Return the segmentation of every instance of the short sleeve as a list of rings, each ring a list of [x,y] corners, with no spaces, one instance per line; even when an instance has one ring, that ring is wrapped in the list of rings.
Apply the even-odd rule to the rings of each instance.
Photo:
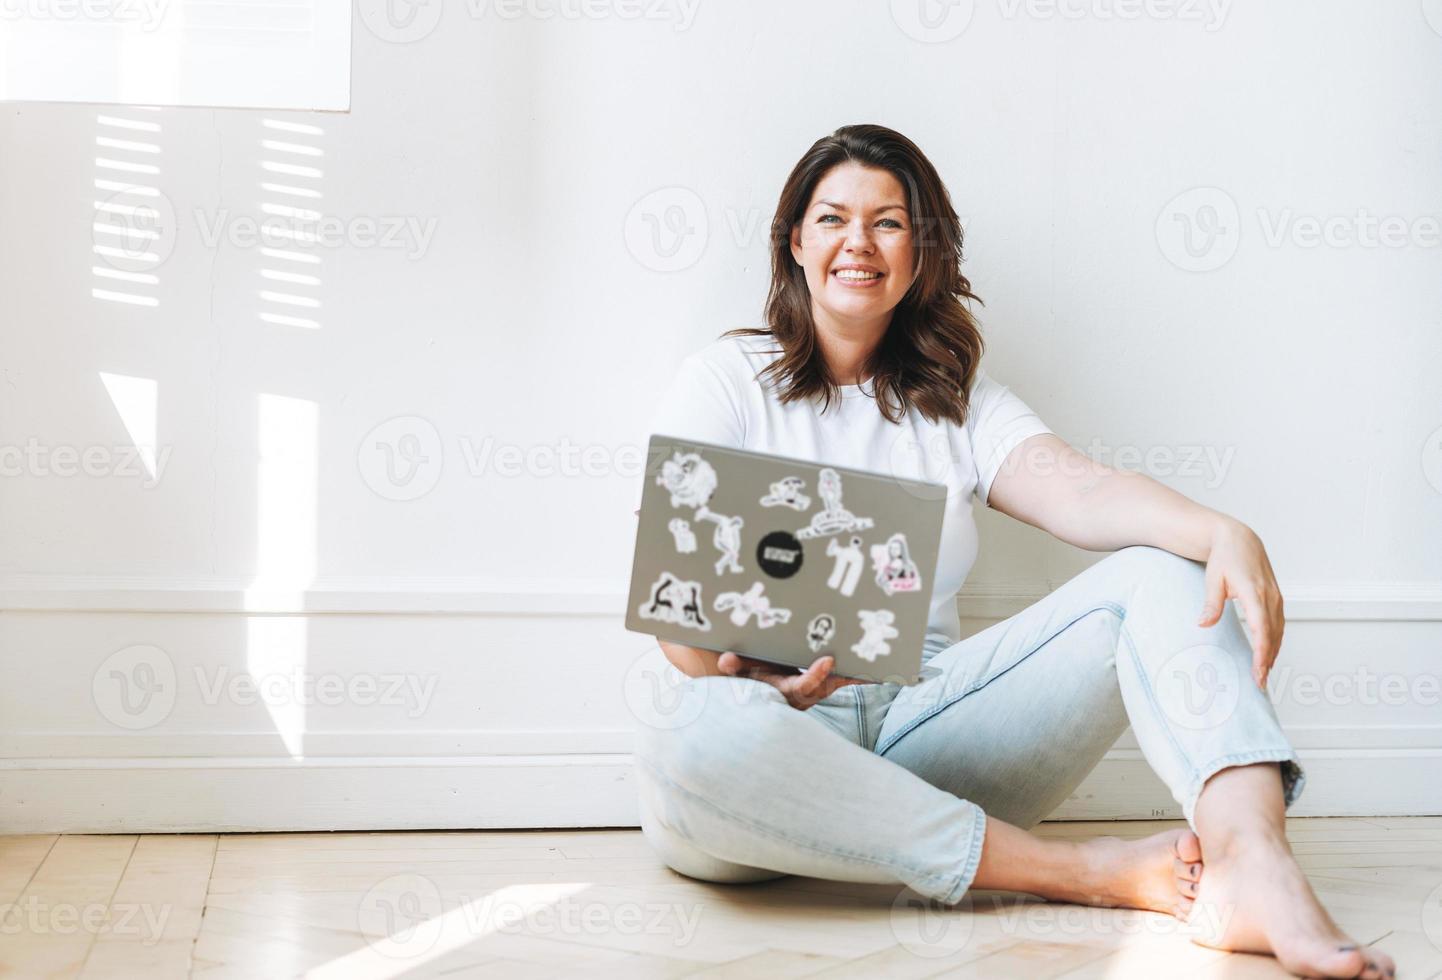
[[[1053,431],[1015,393],[992,379],[979,368],[971,392],[966,426],[972,447],[972,456],[976,471],[976,496],[983,504],[987,503],[992,482],[1013,449],[1028,437]]]
[[[738,394],[721,368],[696,353],[684,359],[652,412],[647,437],[657,433],[737,448],[741,448],[744,438],[744,427]]]
[[[661,434],[737,448],[743,446],[745,430],[739,394],[722,368],[698,354],[692,354],[683,360],[652,411],[641,445],[646,446],[652,435]],[[636,508],[639,508],[644,486],[639,486]]]

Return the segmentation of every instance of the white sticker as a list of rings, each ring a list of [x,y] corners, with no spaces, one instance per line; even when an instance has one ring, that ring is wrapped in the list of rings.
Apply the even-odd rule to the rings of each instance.
[[[854,515],[842,506],[842,490],[840,474],[828,467],[820,471],[818,479],[818,492],[824,504],[823,509],[813,516],[810,525],[797,531],[797,538],[808,539],[846,532],[867,529],[873,527],[872,519]]]
[[[691,554],[697,550],[697,539],[687,520],[678,517],[670,520],[668,524],[669,529],[673,535],[677,552],[681,554]]]
[[[657,484],[664,486],[669,494],[672,507],[702,507],[709,501],[717,486],[718,479],[714,468],[697,453],[685,453],[676,450],[672,459],[663,462],[661,474],[656,477]]]
[[[759,500],[762,507],[784,506],[799,511],[806,511],[811,506],[811,498],[803,492],[806,483],[798,477],[789,476],[771,484],[769,492]]]
[[[828,587],[838,591],[847,598],[853,595],[864,564],[861,537],[853,536],[847,545],[843,546],[834,538],[829,541],[827,547],[827,555],[836,559],[832,572],[827,582]]]
[[[819,652],[826,647],[835,636],[835,619],[830,614],[822,613],[814,617],[808,625],[806,637],[808,645],[812,652]]]
[[[740,530],[744,523],[743,518],[718,514],[703,506],[696,511],[694,516],[698,520],[711,521],[717,525],[713,537],[713,544],[722,554],[715,564],[715,573],[719,575],[726,571],[742,573],[743,569],[738,560],[742,544]]]
[[[732,591],[719,594],[712,607],[719,612],[730,611],[730,621],[737,626],[744,626],[749,618],[754,615],[757,627],[763,629],[769,628],[776,624],[789,622],[792,610],[772,607],[769,598],[763,595],[764,584],[758,581],[744,593]]]
[[[700,583],[693,581],[683,580],[668,572],[662,572],[650,590],[650,598],[644,601],[638,609],[640,618],[660,621],[703,631],[710,631],[711,625],[702,612],[703,602]]]
[[[904,592],[918,592],[921,588],[921,579],[916,564],[910,558],[908,545],[904,533],[898,532],[891,535],[884,544],[873,545],[870,550],[873,567],[876,573],[875,582],[889,596]]]
[[[899,631],[893,626],[894,616],[892,611],[883,609],[871,611],[863,610],[857,611],[864,637],[850,648],[856,654],[869,662],[873,662],[880,656],[888,655],[891,651],[888,640],[898,637]]]

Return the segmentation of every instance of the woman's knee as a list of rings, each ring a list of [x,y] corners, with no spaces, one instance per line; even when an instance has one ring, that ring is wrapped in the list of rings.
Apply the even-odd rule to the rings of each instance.
[[[1142,582],[1163,581],[1174,579],[1201,582],[1205,581],[1205,566],[1201,563],[1158,547],[1146,545],[1133,545],[1119,550],[1107,556],[1103,561],[1126,569]]]
[[[722,677],[691,678],[677,687],[675,706],[662,721],[653,720],[638,727],[634,753],[639,763],[649,768],[656,776],[687,791],[704,796],[725,792],[729,781],[740,777],[759,761],[758,754],[767,744],[775,749],[781,745],[779,712],[792,710],[773,686],[749,679]]]
[[[640,820],[643,836],[652,850],[663,863],[677,873],[699,880],[721,883],[743,883],[767,880],[782,877],[782,873],[726,861],[708,853],[700,846],[660,820],[643,797],[640,813]]]

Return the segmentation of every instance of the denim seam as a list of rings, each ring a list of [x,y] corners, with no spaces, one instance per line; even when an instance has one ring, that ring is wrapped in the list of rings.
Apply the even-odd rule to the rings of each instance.
[[[1186,797],[1190,804],[1183,802],[1184,811],[1190,809],[1194,811],[1195,805],[1206,782],[1210,777],[1225,768],[1236,766],[1267,762],[1291,762],[1301,767],[1295,750],[1290,747],[1283,748],[1261,749],[1221,756],[1206,765],[1195,770],[1186,792]],[[1285,800],[1285,779],[1284,782],[1284,802],[1287,807],[1300,795],[1300,791],[1294,793],[1291,800]],[[1299,779],[1293,785],[1300,785],[1304,781]]]
[[[726,818],[773,839],[825,856],[883,868],[892,872],[900,869],[917,876],[919,880],[934,881],[947,886],[949,895],[956,887],[954,880],[950,877],[934,873],[916,871],[892,861],[833,848],[824,848],[812,842],[794,839],[770,827],[734,813],[681,785],[663,773],[654,765],[637,754],[632,756],[634,760],[645,767],[652,775],[676,791],[684,794],[699,804]],[[973,825],[971,850],[979,850],[979,828]],[[687,839],[692,844],[699,847],[699,843],[672,827],[671,829]]]
[[[980,690],[1019,665],[1048,643],[1094,612],[1109,611],[1121,615],[1113,605],[1104,603],[1083,612],[1038,643],[1011,664],[914,719],[882,745],[876,748],[876,754],[883,755],[901,739],[925,722],[971,694]]]
[[[962,873],[956,885],[941,902],[947,905],[954,905],[970,890],[979,869],[988,819],[983,809],[977,804],[967,801],[974,809],[974,829],[970,851],[963,865]]]
[[[1171,723],[1164,713],[1156,696],[1152,680],[1145,670],[1140,656],[1126,626],[1126,610],[1110,607],[1120,617],[1119,635],[1125,642],[1137,674],[1141,680],[1141,686],[1146,699],[1175,753],[1180,758],[1185,769],[1193,775],[1196,771],[1196,767],[1177,739]]]
[[[865,714],[863,703],[864,699],[859,685],[853,685],[852,689],[854,693],[854,699],[859,737],[859,744],[865,748],[868,744],[868,738]]]

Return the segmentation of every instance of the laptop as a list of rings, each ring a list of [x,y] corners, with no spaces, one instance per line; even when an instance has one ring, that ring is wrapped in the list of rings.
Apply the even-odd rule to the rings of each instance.
[[[650,439],[625,622],[627,629],[677,643],[803,669],[825,654],[835,658],[834,674],[871,681],[913,684],[924,678],[922,660],[947,491],[943,485],[656,434]]]

